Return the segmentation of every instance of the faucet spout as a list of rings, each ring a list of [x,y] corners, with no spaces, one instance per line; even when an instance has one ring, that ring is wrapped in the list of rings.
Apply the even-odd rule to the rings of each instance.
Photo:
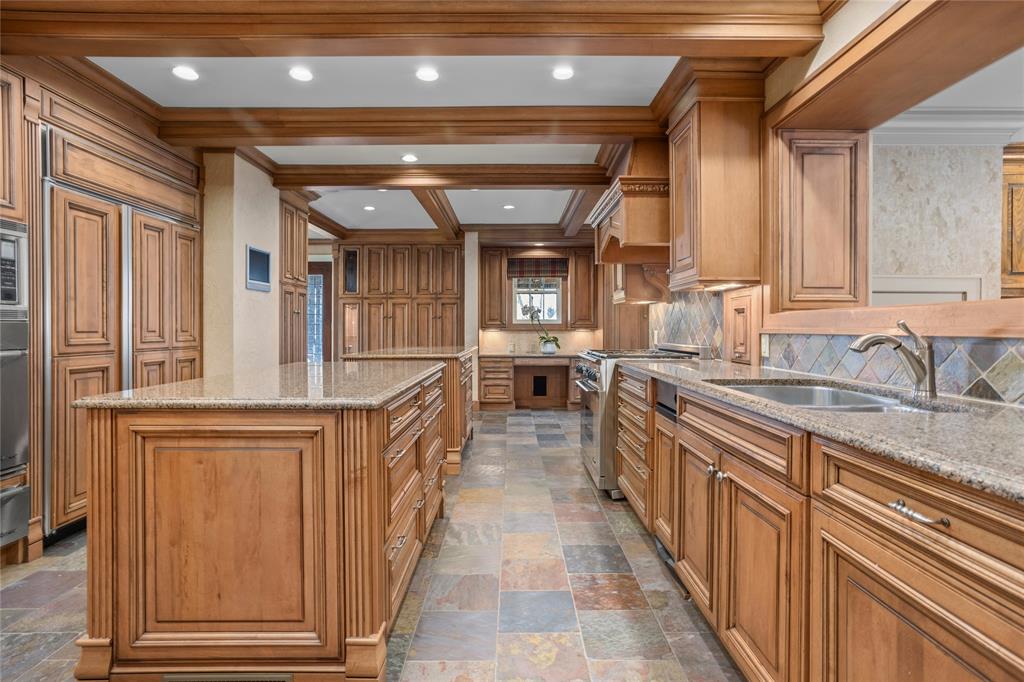
[[[896,326],[914,340],[916,348],[912,350],[905,345],[902,340],[892,335],[877,333],[866,334],[854,340],[849,347],[855,352],[863,353],[877,345],[888,345],[897,355],[904,369],[914,382],[914,395],[931,399],[936,397],[934,358],[932,343],[911,330],[905,321],[900,320]]]

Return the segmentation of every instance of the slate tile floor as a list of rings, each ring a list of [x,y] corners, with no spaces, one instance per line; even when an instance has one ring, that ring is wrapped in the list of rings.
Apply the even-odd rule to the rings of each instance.
[[[615,502],[594,490],[578,458],[579,430],[578,413],[555,411],[485,412],[476,416],[476,434],[465,452],[463,475],[446,479],[446,517],[435,524],[389,640],[388,680],[420,681],[549,680],[730,681],[742,680],[706,623],[655,552],[654,543],[625,502]],[[85,533],[50,546],[37,563],[0,569],[0,680],[70,680],[78,651],[73,643],[85,628]]]

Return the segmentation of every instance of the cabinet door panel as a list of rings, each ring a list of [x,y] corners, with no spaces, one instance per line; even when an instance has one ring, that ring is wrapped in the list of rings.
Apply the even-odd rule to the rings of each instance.
[[[405,348],[411,346],[412,334],[412,302],[408,300],[388,299],[388,312],[386,341],[389,348]]]
[[[438,293],[437,286],[439,278],[436,270],[438,262],[436,256],[438,248],[433,246],[414,246],[414,280],[413,295],[418,296],[429,296]]]
[[[370,351],[381,350],[386,347],[386,331],[387,303],[384,299],[365,300],[364,305],[365,312],[364,317],[364,351]]]
[[[186,350],[182,351],[176,351],[173,356],[173,381],[177,382],[190,380],[198,378],[202,376],[202,371],[200,365],[200,355],[198,350]]]
[[[357,247],[346,247],[341,249],[339,261],[339,276],[340,280],[338,288],[339,296],[359,296],[362,292],[362,272],[363,266],[361,249]]]
[[[711,623],[715,624],[718,605],[718,591],[714,578],[717,561],[717,509],[718,499],[715,472],[719,463],[718,451],[706,441],[687,429],[682,429],[676,442],[677,460],[680,468],[679,477],[679,526],[676,570],[692,595],[694,601]]]
[[[677,557],[676,530],[677,505],[676,492],[678,488],[675,449],[676,440],[674,422],[658,414],[655,419],[655,434],[653,448],[654,464],[653,468],[652,521],[654,532],[663,543],[672,557]]]
[[[25,159],[23,131],[24,125],[23,112],[24,102],[22,78],[4,70],[0,70],[0,217],[19,223],[27,223],[28,217],[24,179],[25,173],[23,164]]]
[[[133,349],[138,350],[169,348],[171,340],[170,326],[171,322],[170,289],[172,282],[168,275],[171,271],[173,225],[169,222],[141,213],[135,213],[133,217],[132,258],[133,280]]]
[[[569,326],[574,329],[593,328],[597,327],[597,294],[595,273],[596,269],[594,249],[573,249],[570,253],[570,272],[569,279],[570,297]]]
[[[338,320],[339,328],[338,333],[340,341],[338,345],[339,354],[360,353],[362,346],[360,333],[361,327],[362,304],[358,302],[344,302],[341,307],[341,313]]]
[[[438,313],[437,321],[438,327],[434,336],[438,344],[442,346],[462,346],[464,334],[462,315],[461,301],[440,299],[436,302]]]
[[[407,246],[390,246],[388,250],[388,267],[389,293],[396,296],[407,296],[411,295],[412,286],[411,275],[412,268],[411,263],[412,258],[411,247]]]
[[[363,251],[365,275],[365,296],[382,296],[388,293],[387,286],[387,246],[366,246]]]
[[[172,355],[170,351],[164,350],[149,350],[151,351],[135,352],[133,359],[133,370],[132,383],[135,388],[141,388],[169,383],[174,381],[173,377]]]
[[[438,284],[438,293],[442,296],[460,297],[462,290],[463,265],[461,256],[462,252],[461,247],[452,245],[438,246],[438,270],[437,274]]]
[[[295,235],[297,229],[296,222],[297,215],[295,208],[284,202],[280,203],[280,278],[284,281],[295,281],[297,277],[295,246],[296,242]]]
[[[867,133],[816,131],[785,131],[782,142],[784,146],[782,175],[780,243],[782,260],[780,288],[782,309],[802,309],[841,306],[861,306],[867,304],[867,204],[869,191],[867,173]]]
[[[438,327],[435,301],[418,299],[413,302],[413,317],[412,330],[413,345],[420,346],[428,346],[437,345],[437,338],[434,334]]]
[[[284,284],[281,287],[280,326],[279,333],[280,343],[279,352],[280,364],[286,364],[291,362],[293,337],[291,330],[293,314],[295,309],[296,289],[294,285]]]
[[[117,358],[112,354],[59,358],[54,360],[53,387],[52,466],[51,515],[53,528],[85,516],[88,475],[88,439],[86,411],[72,408],[71,403],[80,398],[115,391],[120,385]]]
[[[172,314],[173,346],[178,348],[199,346],[200,341],[201,298],[202,294],[201,271],[201,236],[199,231],[183,226],[175,226],[173,236],[173,299]]]
[[[296,281],[305,284],[308,279],[307,274],[308,252],[308,226],[307,215],[305,212],[296,210],[294,221],[293,242],[292,254],[294,259],[294,263],[292,267],[294,275]]]
[[[115,352],[119,346],[120,312],[120,210],[117,205],[54,187],[52,198],[52,251],[53,273],[52,291],[54,331],[53,346],[55,355],[89,352]]]
[[[297,287],[295,303],[296,307],[294,312],[290,331],[292,335],[291,348],[291,362],[305,362],[307,358],[306,338],[307,334],[307,317],[308,289],[304,287]]]
[[[718,584],[721,599],[718,620],[719,636],[749,678],[778,681],[803,679],[805,567],[805,534],[807,526],[808,499],[789,490],[726,453],[722,455],[721,470],[725,477],[721,484],[721,521]]]
[[[506,250],[496,248],[481,249],[480,323],[482,328],[505,328],[507,324],[507,307],[505,297],[508,290],[506,280]]]
[[[699,246],[697,242],[697,170],[696,127],[698,123],[698,110],[695,106],[679,124],[670,141],[670,156],[671,198],[670,211],[671,233],[670,249],[671,283],[682,282],[694,279],[697,273],[697,254]]]

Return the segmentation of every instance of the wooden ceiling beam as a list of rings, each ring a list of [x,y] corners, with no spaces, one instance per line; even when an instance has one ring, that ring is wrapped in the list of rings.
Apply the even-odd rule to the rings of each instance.
[[[314,226],[333,236],[338,239],[348,239],[351,235],[351,230],[319,211],[310,207],[309,211],[308,222]]]
[[[462,232],[457,216],[444,191],[439,189],[428,189],[418,188],[411,191],[431,218],[441,233],[448,239],[458,239]]]
[[[664,129],[653,117],[648,106],[510,106],[506,107],[389,107],[367,108],[164,108],[161,114],[159,136],[168,143],[179,146],[210,147],[272,145],[347,144],[441,144],[536,143],[552,142],[575,143],[627,142],[636,137],[656,137],[664,134]]]
[[[454,55],[608,55],[793,56],[805,54],[822,40],[821,11],[817,0],[716,0],[518,0],[512,3],[481,0],[424,3],[420,0],[224,0],[168,0],[158,3],[141,3],[136,0],[5,0],[0,23],[0,48],[4,54],[32,54],[94,56],[201,56]]]
[[[559,225],[566,237],[571,237],[576,235],[584,225],[591,211],[603,194],[604,189],[595,189],[583,190],[577,189],[570,198],[559,221]]]
[[[576,235],[566,236],[562,227],[557,224],[462,224],[463,232],[478,232],[480,244],[497,245],[521,245],[539,243],[547,245],[566,245],[579,246],[590,245],[594,243],[593,230],[589,228],[583,228]]]
[[[604,188],[611,181],[604,168],[596,164],[462,164],[406,165],[278,165],[274,173],[274,185],[280,189],[319,187],[369,187],[402,189],[423,188],[456,189],[467,188],[569,189]]]

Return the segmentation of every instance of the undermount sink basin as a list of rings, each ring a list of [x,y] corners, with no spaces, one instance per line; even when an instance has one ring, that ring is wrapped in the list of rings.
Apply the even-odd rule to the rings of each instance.
[[[767,385],[731,384],[724,387],[747,394],[801,408],[847,412],[870,412],[875,413],[898,412],[925,412],[925,410],[906,405],[894,398],[827,386],[803,385]]]

